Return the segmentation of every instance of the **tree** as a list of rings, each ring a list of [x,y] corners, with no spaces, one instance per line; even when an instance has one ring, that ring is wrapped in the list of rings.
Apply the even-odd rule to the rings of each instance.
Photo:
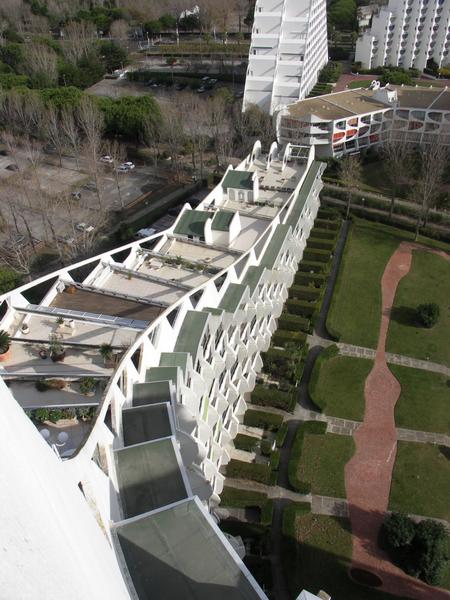
[[[101,143],[104,127],[104,119],[94,100],[88,96],[84,96],[81,100],[77,110],[78,122],[83,133],[85,142],[84,146],[89,170],[95,180],[96,192],[100,210],[104,212],[104,207],[102,195],[102,188],[100,184],[99,173],[99,163]]]
[[[438,200],[442,190],[442,186],[448,163],[449,154],[447,147],[441,143],[437,137],[436,140],[420,147],[419,152],[420,162],[420,166],[418,170],[418,176],[413,189],[413,198],[420,206],[416,222],[415,235],[417,241],[421,226],[426,226],[430,209],[435,205]]]
[[[417,306],[416,313],[417,320],[419,324],[426,328],[431,328],[438,322],[440,314],[439,306],[435,303],[425,303]]]
[[[79,162],[81,146],[81,140],[79,128],[75,117],[74,110],[75,109],[69,106],[62,107],[60,121],[61,129],[65,139],[65,145],[73,154],[75,158],[78,171],[80,168],[80,164]]]
[[[80,21],[69,21],[65,27],[64,32],[63,51],[66,58],[71,64],[77,64],[82,57],[87,57],[95,45],[97,38],[97,34],[95,26],[91,23],[87,21],[82,20]]]
[[[51,104],[44,113],[43,124],[43,133],[45,137],[56,150],[59,160],[59,166],[62,167],[62,156],[66,143],[58,112]]]
[[[121,185],[121,176],[118,170],[119,165],[125,160],[126,156],[126,151],[125,147],[116,140],[108,140],[104,145],[103,150],[105,155],[111,156],[113,162],[111,164],[113,171],[118,194],[120,206],[122,210],[125,208],[122,194]]]
[[[400,513],[392,513],[386,520],[383,525],[383,534],[384,542],[388,547],[397,549],[406,546],[410,544],[415,534],[415,523],[407,515]]]
[[[0,60],[4,63],[10,66],[15,72],[19,72],[23,64],[25,58],[25,54],[23,45],[18,43],[8,43],[1,47],[0,48]]]
[[[110,35],[116,42],[119,47],[127,47],[128,38],[129,26],[126,20],[122,19],[117,19],[111,24],[110,29]]]
[[[340,179],[347,192],[346,219],[349,217],[352,194],[360,185],[362,174],[359,156],[355,155],[346,155],[340,162],[338,167]]]
[[[111,72],[117,69],[122,68],[128,63],[128,59],[127,52],[121,46],[116,43],[112,41],[102,41],[99,45],[99,49],[100,55],[107,71]]]
[[[159,34],[162,30],[162,26],[160,20],[152,20],[144,23],[144,29],[147,35],[154,35]]]
[[[403,139],[390,139],[381,146],[381,155],[384,160],[383,164],[384,170],[390,180],[391,188],[391,200],[389,216],[391,219],[394,212],[396,197],[401,185],[408,179],[408,175],[411,167],[411,146]]]
[[[177,19],[173,16],[170,14],[163,14],[159,19],[159,21],[163,30],[166,31],[175,29],[175,28],[177,24]]]

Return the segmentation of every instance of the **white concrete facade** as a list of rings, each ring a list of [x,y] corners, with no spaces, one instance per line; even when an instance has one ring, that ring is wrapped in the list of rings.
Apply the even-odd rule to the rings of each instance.
[[[43,565],[55,565],[50,575],[59,583],[38,596],[51,600],[64,596],[74,600],[138,598],[131,575],[135,565],[128,564],[119,547],[115,530],[142,517],[135,514],[130,518],[121,488],[121,473],[116,454],[132,449],[136,452],[171,440],[185,493],[174,503],[194,499],[207,516],[219,503],[224,480],[221,469],[230,459],[230,450],[247,405],[243,396],[252,390],[262,363],[260,352],[267,350],[319,207],[319,195],[324,164],[314,161],[314,150],[289,145],[282,152],[274,142],[267,158],[262,156],[259,142],[249,157],[236,169],[255,173],[259,183],[258,203],[241,201],[234,217],[229,219],[230,206],[236,206],[219,183],[194,212],[187,204],[173,226],[165,231],[52,273],[0,297],[0,304],[5,310],[0,329],[14,328],[18,314],[39,313],[34,305],[29,305],[23,294],[38,284],[51,284],[39,307],[46,317],[65,310],[55,300],[65,298],[67,287],[78,285],[76,294],[109,294],[104,298],[136,297],[135,283],[139,282],[139,292],[146,303],[154,290],[163,310],[131,342],[109,380],[89,436],[71,458],[62,462],[37,432],[0,378],[3,430],[12,432],[0,438],[0,453],[9,464],[1,463],[2,503],[8,510],[0,532],[17,564],[2,572],[2,590],[17,590],[7,597],[34,598],[32,592],[20,594],[29,562],[34,589],[45,589],[50,570]],[[136,393],[159,390],[152,406],[168,409],[171,436],[131,444],[125,440],[128,416],[135,408]],[[183,222],[188,228],[203,211],[221,213],[233,234],[218,244],[178,232]],[[232,554],[255,598],[267,598],[239,558]],[[107,320],[108,316],[71,310],[73,320]],[[120,293],[110,290],[111,273],[126,274]],[[30,473],[30,494],[21,468],[16,468],[13,455],[18,454]],[[143,512],[146,518],[175,506],[172,502]],[[197,285],[187,287],[193,272],[204,275]],[[182,297],[172,298],[172,286],[185,286]],[[91,268],[81,284],[76,284],[76,273]],[[215,532],[226,551],[232,553],[220,532]],[[45,513],[49,528],[37,514],[41,508]],[[81,575],[82,583],[70,573],[75,568]],[[158,590],[164,582],[154,582]],[[18,530],[23,537],[15,539]]]
[[[397,66],[407,69],[413,67],[423,71],[429,59],[433,59],[440,67],[449,64],[450,60],[449,52],[450,46],[450,0],[389,0],[388,6],[381,8],[379,14],[373,17],[372,26],[357,40],[355,57],[355,61],[361,63],[364,68],[373,68],[381,66]]]
[[[326,12],[326,0],[256,0],[255,14],[244,95],[243,110],[254,104],[271,114],[281,105],[305,98],[317,82],[318,73],[328,59]]]

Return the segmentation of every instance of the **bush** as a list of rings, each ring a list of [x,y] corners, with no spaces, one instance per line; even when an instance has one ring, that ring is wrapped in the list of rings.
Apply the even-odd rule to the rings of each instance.
[[[285,346],[289,344],[293,343],[301,347],[305,344],[307,335],[302,332],[294,332],[279,330],[274,333],[273,338],[273,344],[276,346]]]
[[[300,331],[307,332],[309,331],[310,321],[308,318],[303,317],[299,315],[292,315],[288,313],[283,313],[278,320],[278,328],[282,330],[293,331]]]
[[[273,516],[274,505],[272,499],[267,499],[265,503],[262,505],[261,510],[261,524],[264,525],[270,526],[272,524]]]
[[[249,506],[263,506],[267,499],[267,494],[260,492],[248,490],[244,490],[228,486],[224,486],[222,493],[220,494],[221,502],[221,506],[240,508],[245,508]]]
[[[288,431],[288,423],[284,421],[280,427],[276,435],[276,446],[279,448],[283,447]]]
[[[256,427],[269,430],[270,431],[278,431],[283,421],[283,417],[280,415],[257,410],[250,409],[245,412],[244,418],[244,424],[247,426]]]
[[[324,273],[328,272],[328,265],[325,263],[317,261],[311,261],[303,259],[298,266],[298,272],[319,273]]]
[[[327,280],[327,275],[320,273],[315,273],[297,272],[294,280],[295,284],[299,285],[308,286],[312,284],[317,288],[321,288],[325,284]]]
[[[293,411],[296,401],[295,395],[290,392],[283,392],[273,388],[269,388],[259,384],[254,387],[251,397],[251,403],[261,406],[270,406],[287,411]]]
[[[329,230],[336,231],[339,229],[340,225],[339,221],[335,220],[331,220],[326,218],[317,217],[315,221],[315,226],[320,228],[323,229]]]
[[[333,62],[329,61],[319,73],[319,82],[327,83],[332,82],[336,82],[339,78],[341,74],[342,70],[342,66],[338,63]]]
[[[268,439],[262,439],[261,442],[260,446],[261,454],[264,456],[270,456],[270,455],[272,451],[272,441]]]
[[[281,350],[273,348],[269,348],[267,352],[262,355],[263,365],[263,369],[265,373],[268,373],[280,379],[294,383],[296,379],[296,367],[301,358],[301,353],[295,354],[285,350]]]
[[[277,471],[278,470],[281,456],[280,450],[273,450],[271,454],[269,464],[270,469],[273,471]]]
[[[388,552],[393,562],[403,569],[407,573],[421,579],[430,585],[438,585],[442,579],[449,559],[448,546],[448,535],[444,526],[436,521],[426,520],[416,523],[404,514],[394,513],[385,521],[381,530],[381,540],[383,545]]]
[[[80,389],[81,394],[86,395],[95,392],[96,386],[97,385],[95,379],[92,377],[85,377],[81,379],[79,383]]]
[[[310,235],[317,239],[321,239],[328,240],[335,242],[337,236],[337,232],[332,230],[323,229],[318,227],[314,227],[311,231]]]
[[[325,250],[306,247],[304,251],[303,257],[307,260],[318,262],[328,263],[331,258],[331,253],[329,250]]]
[[[301,300],[295,299],[288,299],[285,305],[289,313],[309,318],[313,317],[316,312],[318,308],[317,303],[313,302],[309,302]]]
[[[263,464],[249,463],[235,459],[231,459],[226,468],[226,477],[247,479],[266,484],[270,484],[270,474],[271,470],[269,465]]]
[[[416,316],[419,324],[427,328],[432,328],[437,322],[439,320],[440,312],[439,306],[435,303],[425,303],[418,306],[416,310]]]
[[[304,494],[310,493],[310,483],[301,481],[298,477],[298,473],[303,447],[303,441],[306,433],[313,434],[325,434],[327,426],[327,423],[319,421],[308,421],[299,425],[297,429],[288,465],[288,477],[290,485],[297,491]]]
[[[320,289],[314,287],[310,287],[297,285],[293,285],[289,290],[289,296],[295,299],[311,301],[315,301],[319,299],[321,293]]]
[[[259,439],[255,437],[243,434],[238,433],[234,439],[234,445],[236,449],[251,452],[257,448],[259,444]]]
[[[36,389],[40,392],[44,392],[51,389],[58,390],[63,390],[66,386],[66,381],[59,379],[43,379],[36,381],[35,385]]]
[[[335,244],[334,241],[326,240],[325,240],[321,238],[315,238],[310,236],[307,242],[308,248],[311,248],[327,250],[331,252],[332,252]]]
[[[36,420],[40,422],[47,421],[49,420],[49,409],[43,408],[39,408],[34,411],[33,416]]]

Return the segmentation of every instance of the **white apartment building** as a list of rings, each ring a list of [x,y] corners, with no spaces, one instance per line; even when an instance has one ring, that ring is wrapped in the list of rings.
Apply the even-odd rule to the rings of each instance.
[[[373,82],[373,89],[354,89],[304,100],[282,108],[276,116],[277,137],[280,144],[291,143],[314,146],[318,157],[324,158],[335,157],[358,152],[371,146],[377,145],[391,139],[414,144],[432,143],[438,141],[443,144],[450,145],[450,89],[434,87],[388,86],[380,88],[378,82]]]
[[[317,82],[318,73],[328,59],[326,12],[326,0],[256,0],[255,15],[250,50],[243,105],[243,111],[251,104],[255,104],[272,115],[279,105],[288,104],[306,97]]]
[[[229,168],[223,179],[194,211],[187,203],[173,225],[165,231],[67,267],[0,296],[0,327],[12,336],[11,353],[0,362],[1,425],[0,450],[0,529],[3,551],[1,571],[2,597],[18,599],[121,600],[268,599],[242,562],[243,546],[219,530],[214,517],[225,479],[221,468],[229,462],[233,438],[237,435],[247,405],[243,396],[252,390],[262,365],[261,352],[267,350],[319,207],[323,163],[314,160],[314,149],[288,145],[282,152],[274,142],[267,157],[256,142],[252,154],[235,169]],[[48,430],[40,434],[21,408],[32,397],[35,379],[50,378],[67,381],[73,395],[81,378],[87,375],[105,383],[93,424],[79,445],[71,447],[47,443]],[[62,362],[54,362],[41,353],[51,335],[57,335],[67,354]],[[98,352],[105,343],[118,350],[119,363],[105,364]],[[41,406],[54,405],[62,391],[37,392]]]
[[[450,0],[389,0],[388,6],[380,8],[379,14],[373,17],[372,26],[357,40],[355,57],[355,61],[361,63],[364,68],[372,68],[391,65],[406,69],[414,67],[422,71],[426,66],[429,59],[433,59],[439,66],[444,66],[450,63],[449,51],[450,47]]]

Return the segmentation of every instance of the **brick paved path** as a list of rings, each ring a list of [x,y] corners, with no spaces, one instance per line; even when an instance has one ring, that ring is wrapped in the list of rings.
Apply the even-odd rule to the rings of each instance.
[[[364,421],[354,434],[356,449],[355,454],[345,467],[345,477],[347,497],[353,537],[352,569],[360,569],[374,573],[382,580],[382,589],[387,592],[417,600],[450,600],[450,592],[437,588],[433,588],[418,580],[408,576],[392,564],[384,553],[379,549],[377,542],[379,531],[386,514],[388,506],[392,472],[396,454],[397,438],[394,416],[394,408],[401,391],[399,383],[388,369],[386,358],[385,346],[391,311],[398,283],[410,270],[412,259],[412,250],[426,249],[414,244],[403,242],[389,260],[381,280],[382,298],[382,309],[380,331],[374,366],[366,381],[365,388],[366,407]],[[446,254],[435,251],[439,254],[450,259]]]

